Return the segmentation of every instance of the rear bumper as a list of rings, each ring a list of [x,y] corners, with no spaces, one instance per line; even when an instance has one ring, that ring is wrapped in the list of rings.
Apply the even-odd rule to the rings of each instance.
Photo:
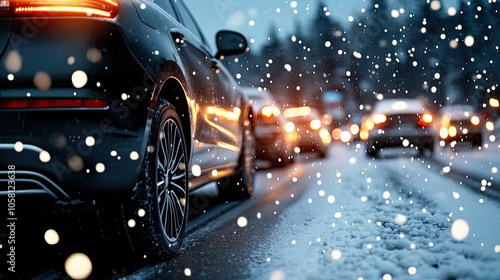
[[[8,54],[17,54],[26,61],[31,57],[36,57],[36,61],[25,62],[16,73],[0,66],[0,100],[95,99],[109,101],[107,108],[69,108],[0,109],[0,177],[0,182],[4,182],[8,166],[14,166],[17,172],[16,183],[16,193],[20,195],[29,194],[39,194],[62,200],[84,197],[94,197],[93,193],[114,193],[129,190],[136,185],[146,147],[149,121],[152,117],[150,107],[155,84],[150,74],[132,54],[116,22],[112,21],[75,18],[48,19],[27,43],[17,45],[11,40],[0,63],[4,65]],[[24,21],[31,23],[34,19],[16,19],[13,31],[16,36],[22,36]],[[85,83],[78,85],[80,81],[74,82],[72,74],[79,72],[85,72]],[[34,76],[41,72],[49,83],[41,84],[35,81]],[[7,194],[2,190],[0,196]]]
[[[9,166],[14,166],[19,173],[16,181],[18,194],[41,194],[60,199],[78,198],[95,193],[121,192],[132,188],[137,180],[147,140],[147,120],[151,118],[148,99],[136,102],[119,100],[119,95],[115,92],[123,92],[123,85],[117,84],[113,87],[108,87],[106,92],[95,89],[76,89],[78,98],[97,98],[109,100],[109,107],[101,109],[56,109],[52,108],[34,109],[0,109],[0,172],[5,172]],[[0,89],[0,99],[21,98],[24,89]],[[58,98],[65,88],[52,88],[41,93],[48,98]],[[0,192],[0,197],[6,193]]]
[[[303,133],[298,135],[297,147],[299,147],[301,152],[314,152],[325,153],[328,149],[330,143],[324,141],[321,137],[319,131],[317,132],[311,132]]]
[[[478,131],[472,131],[474,132],[469,132],[466,134],[465,134],[461,132],[455,136],[453,137],[441,138],[441,140],[443,140],[447,142],[458,141],[477,141],[481,142],[482,140],[482,132]]]
[[[267,137],[256,137],[256,154],[257,158],[261,159],[270,160],[276,159],[279,157],[286,157],[294,154],[295,142],[290,139],[287,139],[286,135],[282,134],[274,134]]]
[[[83,131],[92,131],[93,126],[87,126],[78,134],[72,133],[63,126],[59,127],[47,124],[45,128],[51,132],[47,135],[36,134],[28,136],[19,134],[10,136],[2,135],[0,141],[0,183],[10,180],[7,175],[10,168],[15,170],[14,184],[17,195],[45,195],[58,200],[67,200],[85,196],[92,193],[105,193],[126,191],[134,186],[137,181],[143,157],[141,151],[145,150],[143,132],[125,136],[118,133],[104,133],[99,135],[94,128],[94,134],[88,134]],[[1,190],[0,196],[8,195],[6,191]],[[82,120],[83,124],[89,121]]]
[[[412,146],[432,148],[434,145],[435,137],[430,135],[414,135],[412,136],[403,137],[401,136],[382,136],[370,137],[367,146],[370,147],[380,148],[383,147],[402,147],[406,146],[410,147]]]

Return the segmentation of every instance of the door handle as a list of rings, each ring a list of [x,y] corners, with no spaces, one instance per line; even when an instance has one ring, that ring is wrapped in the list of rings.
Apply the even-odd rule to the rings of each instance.
[[[211,61],[212,66],[212,70],[216,73],[218,74],[220,71],[220,67],[218,62],[214,60]]]
[[[180,30],[176,28],[172,28],[170,32],[171,32],[171,35],[175,43],[180,46],[184,46],[185,44],[185,36]]]

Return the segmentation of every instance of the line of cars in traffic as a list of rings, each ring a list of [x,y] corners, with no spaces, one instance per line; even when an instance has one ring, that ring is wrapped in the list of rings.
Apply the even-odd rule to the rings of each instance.
[[[319,158],[323,158],[327,157],[329,144],[331,143],[331,134],[322,121],[322,115],[319,109],[310,106],[284,107],[275,100],[270,92],[259,88],[248,87],[243,90],[244,94],[252,103],[254,114],[254,129],[256,144],[256,155],[257,159],[268,161],[272,167],[282,167],[294,162],[295,156],[304,152],[317,154]]]
[[[495,126],[491,118],[480,113],[471,105],[447,105],[440,108],[437,112],[429,107],[425,101],[418,99],[394,99],[379,100],[368,114],[352,114],[345,126],[333,128],[332,135],[335,140],[344,142],[361,141],[366,143],[366,154],[370,157],[380,157],[380,152],[395,147],[402,147],[416,150],[419,154],[428,156],[433,153],[435,145],[454,148],[461,147],[479,148],[483,143],[485,135],[494,130]]]
[[[470,105],[446,105],[437,110],[430,108],[423,99],[397,98],[379,100],[367,114],[347,114],[347,122],[341,126],[331,127],[333,117],[312,106],[284,107],[276,102],[268,91],[249,87],[246,91],[247,97],[253,101],[254,111],[258,112],[255,123],[256,145],[256,157],[269,161],[273,167],[283,166],[293,162],[294,156],[301,152],[314,152],[321,158],[327,156],[329,144],[333,141],[344,142],[360,141],[365,143],[366,154],[370,157],[378,157],[387,150],[400,147],[406,149],[416,151],[419,155],[428,156],[432,155],[436,145],[453,148],[462,147],[480,148],[483,143],[483,139],[488,131],[493,131],[494,125],[491,119],[482,115]]]

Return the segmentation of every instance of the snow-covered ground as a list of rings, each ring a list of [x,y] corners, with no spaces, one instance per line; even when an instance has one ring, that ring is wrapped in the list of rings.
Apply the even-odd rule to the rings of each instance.
[[[363,145],[358,147],[334,144],[327,159],[300,157],[294,165],[285,168],[262,170],[256,174],[254,199],[232,204],[225,210],[212,209],[190,223],[191,227],[180,255],[167,262],[143,268],[129,275],[126,279],[242,279],[282,280],[307,279],[352,279],[356,280],[375,279],[387,280],[398,279],[500,279],[500,201],[484,192],[450,179],[443,170],[450,162],[451,151],[437,151],[436,156],[442,163],[432,159],[414,159],[409,156],[391,156],[380,159],[366,158]],[[500,149],[490,146],[491,150],[478,153],[471,151],[456,153],[451,168],[457,168],[460,161],[472,162],[471,158],[477,158],[477,164],[470,164],[468,171],[482,168],[479,163],[486,164],[491,168],[499,162],[494,156],[490,165],[488,158]]]
[[[495,141],[486,141],[481,148],[481,150],[464,147],[453,150],[449,148],[439,148],[436,153],[434,159],[443,165],[443,172],[457,172],[462,174],[466,174],[477,180],[484,180],[483,183],[486,187],[490,182],[494,183],[498,186],[500,186],[500,141],[494,137]]]
[[[255,265],[254,279],[448,279],[500,279],[500,202],[453,181],[425,162],[407,157],[376,160],[367,159],[361,148],[355,153],[345,151],[354,147],[336,146],[331,154],[328,164],[322,165],[316,162],[304,167],[311,176],[291,180],[311,186],[281,217],[280,222],[274,227],[277,233],[262,242],[249,259],[262,259],[263,264]],[[267,180],[275,180],[270,173]]]

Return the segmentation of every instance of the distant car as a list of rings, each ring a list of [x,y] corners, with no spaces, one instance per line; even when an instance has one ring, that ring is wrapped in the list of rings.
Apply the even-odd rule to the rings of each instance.
[[[440,110],[437,125],[437,129],[439,133],[439,137],[444,145],[451,145],[454,141],[459,142],[469,142],[474,147],[478,147],[482,145],[483,133],[483,122],[481,117],[472,106],[466,105],[452,105],[448,106],[445,106]]]
[[[255,112],[254,121],[255,125],[254,129],[256,144],[256,155],[257,159],[265,160],[270,162],[272,167],[282,167],[293,162],[294,158],[294,149],[296,145],[297,134],[292,123],[287,123],[275,101],[268,91],[262,91],[255,88],[244,88],[243,92],[247,99],[252,101],[253,112]]]
[[[328,149],[332,139],[330,132],[322,123],[322,116],[319,110],[315,108],[307,106],[302,106],[300,107],[294,107],[288,108],[283,111],[284,116],[289,122],[293,123],[297,132],[297,142],[298,152],[312,152],[317,153],[320,158],[325,158],[328,154]]]
[[[47,199],[54,206],[96,208],[104,239],[126,248],[139,259],[162,260],[174,256],[179,252],[185,234],[189,205],[189,192],[209,182],[217,182],[219,193],[227,199],[249,198],[253,191],[253,176],[254,142],[251,106],[230,74],[220,61],[222,57],[245,53],[249,47],[242,34],[222,30],[216,34],[217,53],[213,52],[183,1],[94,0],[64,1],[0,1],[0,174],[15,173],[17,202],[32,198],[36,203],[29,206],[34,212],[45,210],[38,203]],[[13,195],[6,187],[0,190],[0,200],[5,201]],[[6,175],[0,181],[7,187]]]
[[[396,147],[403,147],[416,148],[420,154],[424,154],[429,155],[433,152],[435,140],[435,131],[432,125],[434,117],[430,110],[422,101],[414,99],[386,99],[378,102],[369,116],[366,125],[368,128],[368,137],[366,147],[366,152],[369,157],[378,157],[379,151],[385,148]]]
[[[363,120],[363,114],[359,113],[355,113],[353,114],[348,114],[347,119],[346,117],[347,122],[346,124],[338,127],[334,128],[332,132],[332,136],[333,140],[340,142],[347,143],[360,141],[360,137],[361,127]]]

